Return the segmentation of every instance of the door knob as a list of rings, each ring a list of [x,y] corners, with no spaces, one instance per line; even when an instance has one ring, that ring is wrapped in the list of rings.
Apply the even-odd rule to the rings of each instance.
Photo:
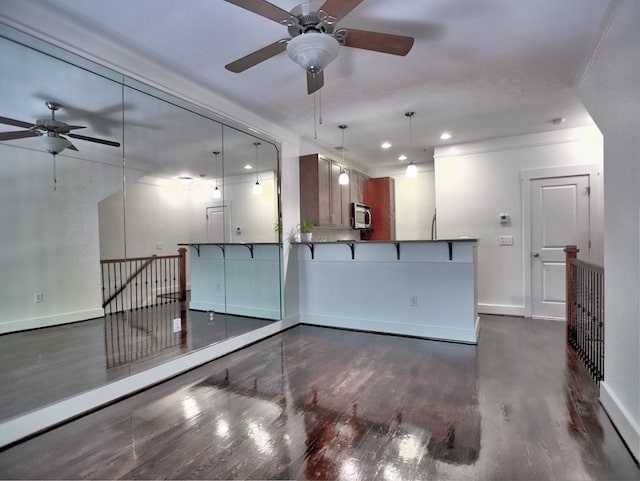
[[[539,257],[539,253],[535,252],[537,253],[533,253],[533,257],[537,258]]]

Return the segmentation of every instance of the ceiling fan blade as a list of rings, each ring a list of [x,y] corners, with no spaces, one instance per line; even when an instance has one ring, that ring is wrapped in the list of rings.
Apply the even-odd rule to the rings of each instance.
[[[86,126],[78,126],[68,125],[67,128],[69,130],[73,130],[86,128]]]
[[[320,9],[329,15],[337,19],[338,21],[348,14],[364,0],[326,0],[322,7]]]
[[[286,43],[289,39],[282,39],[247,55],[225,66],[226,69],[235,73],[239,73],[264,61],[286,50]]]
[[[64,139],[70,144],[65,148],[67,149],[75,151],[79,151],[75,146],[75,145],[71,143],[68,139]]]
[[[235,5],[278,23],[289,20],[292,16],[290,13],[264,0],[224,0]]]
[[[0,116],[0,123],[29,129],[30,128],[34,127],[34,124],[13,119],[5,117]]]
[[[324,83],[324,71],[319,72],[314,74],[307,72],[307,80],[308,94],[310,95],[318,90],[323,87]]]
[[[103,144],[115,147],[120,147],[121,144],[117,142],[113,141],[96,138],[92,137],[69,133],[68,136],[74,138],[87,141]]]
[[[0,132],[0,141],[11,140],[32,137],[36,137],[41,135],[39,132],[31,130],[27,130],[25,131],[18,131],[4,132]]]
[[[411,49],[414,43],[414,38],[412,37],[369,31],[352,29],[345,29],[347,33],[345,41],[345,46],[363,49],[396,55],[403,56],[407,55]]]

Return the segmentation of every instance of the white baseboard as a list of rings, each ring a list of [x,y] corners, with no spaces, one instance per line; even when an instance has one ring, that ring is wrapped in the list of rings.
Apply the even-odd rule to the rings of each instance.
[[[266,326],[196,351],[190,353],[166,363],[61,401],[0,423],[0,448],[47,429],[79,415],[110,403],[140,390],[146,388],[246,346],[299,324],[294,320],[275,321]]]
[[[242,305],[234,305],[230,304],[226,305],[199,301],[192,301],[189,305],[190,309],[201,311],[207,311],[212,310],[217,313],[253,317],[278,320],[280,319],[280,311],[277,307],[271,308],[264,308]]]
[[[615,394],[607,383],[604,381],[600,383],[600,402],[628,447],[635,458],[636,462],[640,462],[640,428],[636,422],[634,422],[630,414],[627,410],[620,402]]]
[[[80,311],[68,312],[47,316],[11,321],[0,324],[0,334],[15,332],[44,327],[48,327],[58,325],[97,318],[104,316],[104,310],[100,308]]]
[[[491,304],[487,303],[478,303],[477,308],[479,313],[493,315],[501,315],[523,317],[525,316],[525,310],[524,306],[512,305]]]
[[[465,329],[446,327],[445,322],[441,325],[421,325],[366,319],[360,319],[308,314],[300,314],[300,323],[327,327],[331,327],[389,334],[393,334],[425,338],[476,344],[477,340],[476,332],[475,328]]]
[[[532,315],[531,318],[533,319],[550,320],[563,322],[567,319],[564,317],[560,317],[544,316]]]

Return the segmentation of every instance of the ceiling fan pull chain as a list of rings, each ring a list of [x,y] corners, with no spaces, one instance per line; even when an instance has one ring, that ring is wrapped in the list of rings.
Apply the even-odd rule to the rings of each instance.
[[[53,189],[55,193],[57,185],[56,165],[56,156],[57,155],[53,154]]]
[[[317,131],[317,94],[315,91],[313,95],[314,116],[314,140],[317,140],[318,136]]]
[[[321,125],[323,124],[322,113],[322,93],[321,95],[322,89],[320,89],[316,92],[318,92],[319,114],[319,124]]]

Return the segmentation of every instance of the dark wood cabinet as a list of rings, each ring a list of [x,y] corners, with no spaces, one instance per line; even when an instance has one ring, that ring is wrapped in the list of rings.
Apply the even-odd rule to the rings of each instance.
[[[371,232],[363,233],[362,238],[368,240],[395,240],[395,186],[394,179],[390,177],[384,177],[380,178],[366,179],[364,191],[364,203],[371,207],[372,221],[372,228]]]
[[[318,226],[323,225],[329,225],[330,221],[330,161],[314,154],[300,157],[299,162],[300,196],[300,220],[308,221]]]
[[[364,202],[364,183],[368,177],[362,173],[352,169],[344,169],[349,176],[350,181],[348,185],[339,185],[339,176],[342,170],[341,164],[317,154],[312,154],[299,157],[300,197],[300,212],[301,220],[307,220],[318,226],[351,228],[351,213],[350,206],[352,202]]]
[[[349,193],[350,198],[350,202],[364,203],[364,185],[368,177],[362,173],[354,170],[352,170],[350,174]]]

